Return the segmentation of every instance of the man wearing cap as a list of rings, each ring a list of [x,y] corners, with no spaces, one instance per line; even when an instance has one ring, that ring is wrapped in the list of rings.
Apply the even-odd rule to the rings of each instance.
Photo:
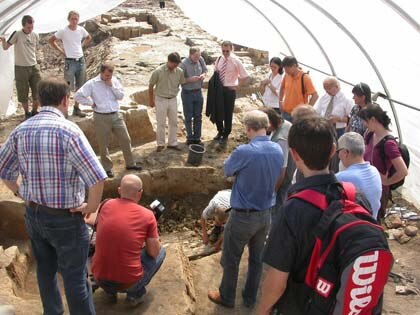
[[[50,37],[49,42],[52,47],[60,52],[65,58],[64,80],[70,85],[71,90],[78,89],[86,82],[86,67],[83,52],[83,47],[85,47],[91,42],[92,38],[90,34],[83,27],[78,25],[80,16],[77,11],[70,11],[68,14],[69,25],[58,31]],[[87,115],[81,111],[77,102],[75,102],[73,109],[73,116],[85,117]],[[57,39],[62,41],[64,49],[57,44]]]
[[[340,181],[353,183],[359,190],[364,193],[371,206],[373,216],[376,220],[381,203],[382,185],[380,175],[376,167],[372,166],[369,162],[364,161],[363,154],[364,156],[365,146],[364,139],[358,132],[348,132],[339,138],[338,143],[338,156],[346,169],[336,174],[337,179]]]
[[[14,32],[12,34],[6,42],[5,38],[0,36],[0,40],[5,51],[15,44],[14,54],[15,56],[15,77],[17,94],[18,100],[22,105],[25,112],[25,120],[37,114],[38,102],[38,97],[37,86],[40,80],[41,80],[40,69],[37,59],[37,51],[39,47],[39,37],[37,33],[33,32],[34,24],[34,19],[28,15],[22,17],[22,29]],[[28,98],[29,88],[31,89],[32,99],[33,103],[31,112],[29,112]]]
[[[183,70],[178,67],[181,61],[179,54],[176,51],[168,55],[167,63],[158,67],[152,74],[149,83],[149,101],[150,107],[156,107],[156,111],[157,129],[156,133],[157,141],[157,152],[161,152],[165,146],[165,139],[166,119],[168,116],[168,149],[180,151],[177,140],[177,100],[176,98],[179,91],[179,87],[186,82]]]

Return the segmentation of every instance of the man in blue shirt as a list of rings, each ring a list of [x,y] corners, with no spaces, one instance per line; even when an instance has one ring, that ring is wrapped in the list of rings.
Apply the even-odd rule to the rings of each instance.
[[[381,179],[378,170],[368,162],[365,162],[363,158],[365,148],[364,139],[359,133],[353,132],[348,132],[339,138],[338,143],[338,156],[342,162],[346,169],[336,174],[336,176],[339,181],[350,182],[354,184],[362,193],[364,193],[371,206],[373,216],[376,220],[381,203],[382,187]]]
[[[244,306],[251,307],[256,303],[256,297],[262,270],[262,253],[266,236],[270,223],[270,209],[275,203],[275,185],[281,173],[283,165],[283,153],[279,145],[271,141],[265,134],[268,127],[268,118],[266,114],[257,110],[247,112],[244,121],[247,136],[250,140],[249,144],[239,146],[224,163],[225,176],[235,176],[230,203],[232,210],[224,231],[224,242],[221,261],[223,269],[223,277],[218,291],[208,291],[208,298],[213,302],[230,308],[234,307],[239,265],[245,245],[249,247],[248,272],[245,287],[242,292]]]

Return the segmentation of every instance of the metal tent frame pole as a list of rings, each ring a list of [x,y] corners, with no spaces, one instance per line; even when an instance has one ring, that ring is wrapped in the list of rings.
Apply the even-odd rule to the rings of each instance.
[[[389,0],[382,0],[383,2],[389,6],[395,11],[408,23],[418,32],[420,33],[420,24],[409,14],[403,9],[394,2],[395,1]]]
[[[311,0],[303,0],[306,2],[324,15],[334,23],[338,27],[353,41],[363,54],[375,72],[385,92],[395,119],[399,140],[402,144],[403,141],[402,137],[402,133],[397,113],[395,108],[394,103],[391,98],[391,95],[381,73],[378,68],[369,54],[363,46],[353,34],[342,24],[331,14],[326,10],[313,1]]]
[[[294,55],[294,53],[291,47],[288,42],[283,35],[270,19],[259,9],[252,3],[250,1],[246,0],[241,0],[243,1],[253,8],[256,11],[271,25],[276,32],[281,38],[284,42],[288,49],[291,55]]]
[[[274,0],[270,0],[271,2],[280,8],[288,14],[300,24],[301,26],[308,34],[314,41],[320,50],[322,54],[326,60],[330,68],[332,76],[337,76],[336,72],[332,63],[328,55],[323,47],[316,37],[304,23],[293,13],[284,6]]]

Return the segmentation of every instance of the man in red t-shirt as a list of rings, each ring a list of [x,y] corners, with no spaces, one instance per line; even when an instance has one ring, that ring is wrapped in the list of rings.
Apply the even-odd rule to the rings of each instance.
[[[98,214],[95,253],[93,257],[92,270],[96,282],[110,297],[115,303],[117,299],[117,292],[127,292],[126,302],[134,306],[142,302],[146,291],[145,287],[160,267],[165,257],[165,252],[160,243],[156,221],[153,212],[143,207],[138,204],[142,196],[143,188],[142,181],[138,176],[131,174],[123,177],[118,191],[121,198],[107,200]]]

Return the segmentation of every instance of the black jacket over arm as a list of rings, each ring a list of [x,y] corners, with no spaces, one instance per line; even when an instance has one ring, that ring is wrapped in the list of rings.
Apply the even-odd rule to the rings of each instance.
[[[223,89],[223,85],[220,79],[218,72],[214,72],[213,76],[210,79],[208,85],[208,90],[206,108],[206,114],[210,119],[211,122],[214,123],[217,121],[224,121],[224,104]]]

